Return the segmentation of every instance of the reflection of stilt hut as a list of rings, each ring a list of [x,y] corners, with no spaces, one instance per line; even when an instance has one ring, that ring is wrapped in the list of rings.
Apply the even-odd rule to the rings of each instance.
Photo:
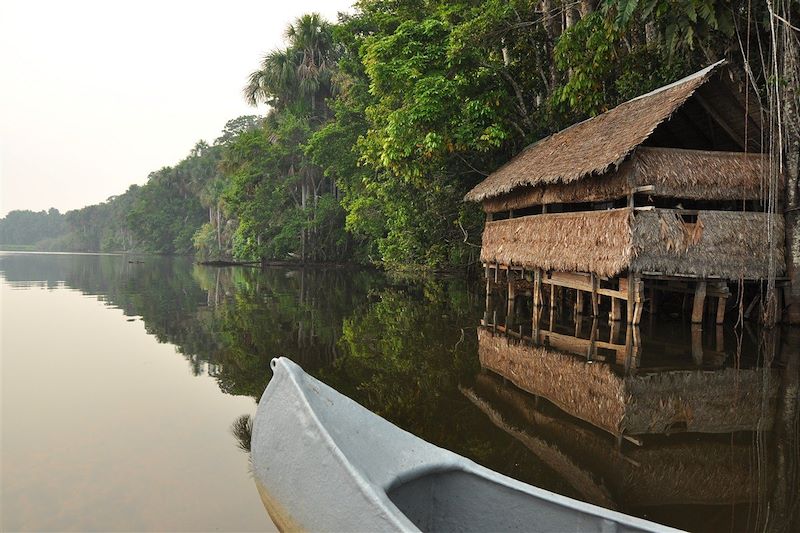
[[[687,438],[653,439],[643,446],[630,446],[620,449],[602,432],[582,424],[515,388],[503,385],[498,379],[487,373],[477,375],[474,388],[461,387],[461,392],[499,428],[518,440],[570,485],[581,499],[596,504],[627,511],[643,507],[683,505],[714,505],[729,506],[734,503],[755,501],[758,497],[758,470],[751,464],[753,441],[741,438],[734,441],[706,435]],[[772,476],[772,469],[760,464]]]
[[[716,321],[723,321],[729,281],[766,279],[771,268],[780,275],[784,269],[782,216],[765,214],[759,202],[768,164],[761,150],[761,121],[755,98],[748,101],[724,75],[722,61],[677,82],[624,103],[600,115],[567,128],[527,148],[469,192],[465,199],[480,202],[487,216],[480,255],[489,281],[504,273],[512,296],[514,283],[523,279],[532,285],[534,306],[541,305],[542,284],[576,290],[578,311],[583,309],[583,293],[591,295],[592,314],[597,317],[600,297],[611,298],[611,320],[621,320],[622,302],[627,302],[627,323],[639,324],[647,289],[654,309],[654,290],[694,293],[693,323],[702,321],[706,296],[718,299]],[[770,250],[765,236],[771,231],[776,235]]]
[[[686,432],[717,433],[764,430],[773,427],[778,395],[779,377],[777,371],[768,367],[748,369],[727,368],[711,372],[699,370],[678,370],[622,375],[616,372],[610,362],[594,361],[565,352],[550,346],[533,344],[494,332],[482,326],[478,331],[478,352],[481,366],[505,378],[521,389],[546,399],[570,415],[583,420],[618,437],[638,435]]]

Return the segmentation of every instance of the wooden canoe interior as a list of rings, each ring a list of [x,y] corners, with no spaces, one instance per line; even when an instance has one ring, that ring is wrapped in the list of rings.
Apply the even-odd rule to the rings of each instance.
[[[392,488],[388,493],[389,498],[420,530],[428,532],[445,531],[474,532],[499,531],[529,531],[533,532],[572,531],[578,532],[597,531],[643,531],[586,512],[560,505],[506,486],[474,474],[458,470],[450,470],[430,473],[410,480]]]

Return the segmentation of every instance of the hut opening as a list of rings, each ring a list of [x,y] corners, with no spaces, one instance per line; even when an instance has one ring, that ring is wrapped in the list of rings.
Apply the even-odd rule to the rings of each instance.
[[[656,292],[693,293],[692,322],[702,322],[707,297],[717,299],[716,323],[724,320],[731,282],[750,282],[783,275],[785,264],[782,239],[764,239],[768,232],[783,236],[783,215],[764,212],[769,164],[758,100],[751,96],[746,104],[745,85],[734,83],[732,74],[721,61],[679,81],[633,99],[602,114],[569,127],[529,146],[465,195],[467,201],[479,202],[487,215],[482,241],[481,258],[489,287],[503,276],[511,297],[521,282],[531,292],[535,307],[542,305],[544,285],[575,291],[577,301],[591,301],[591,314],[597,317],[603,297],[609,302],[611,320],[621,320],[624,303],[628,323],[638,324],[647,301],[648,312],[656,312]]]

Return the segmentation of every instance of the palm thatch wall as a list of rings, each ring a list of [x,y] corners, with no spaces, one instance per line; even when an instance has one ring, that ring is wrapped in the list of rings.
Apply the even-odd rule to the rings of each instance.
[[[629,209],[540,215],[489,222],[485,226],[482,240],[481,261],[568,272],[593,272],[606,276],[613,276],[626,269],[632,258],[632,236],[630,223],[631,213]]]
[[[779,245],[771,249],[773,264],[778,274],[786,270],[783,249],[784,222],[782,216],[748,212],[698,211],[695,222],[688,223],[683,220],[684,212],[680,210],[658,209],[637,213],[633,227],[634,256],[630,266],[635,272],[656,272],[668,275],[689,275],[699,277],[718,277],[732,279],[752,279],[767,278],[769,270],[769,250],[766,237],[768,221],[772,219],[772,230]]]
[[[736,279],[758,279],[767,278],[770,264],[766,235],[770,219],[777,244],[771,251],[773,268],[780,274],[785,270],[782,239],[784,222],[782,216],[751,212],[693,211],[658,209],[634,212],[628,208],[612,210],[535,215],[486,223],[482,240],[481,261],[549,271],[578,272],[593,272],[602,276],[616,276],[628,270],[643,273]],[[683,220],[686,214],[696,217],[696,221]]]
[[[610,366],[599,362],[590,363],[583,359],[542,346],[527,345],[480,327],[478,333],[480,363],[483,367],[504,377],[520,388],[550,401],[567,413],[615,435],[663,434],[672,431],[683,431],[707,433],[724,433],[771,428],[774,422],[779,378],[776,371],[770,369],[722,370],[711,372],[699,371],[675,371],[625,376],[617,375]]]

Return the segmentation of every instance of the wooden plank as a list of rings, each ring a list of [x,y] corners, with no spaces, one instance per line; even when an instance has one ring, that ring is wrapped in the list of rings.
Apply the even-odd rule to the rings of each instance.
[[[702,323],[706,294],[707,283],[704,280],[697,283],[694,297],[692,315],[692,323]]]

